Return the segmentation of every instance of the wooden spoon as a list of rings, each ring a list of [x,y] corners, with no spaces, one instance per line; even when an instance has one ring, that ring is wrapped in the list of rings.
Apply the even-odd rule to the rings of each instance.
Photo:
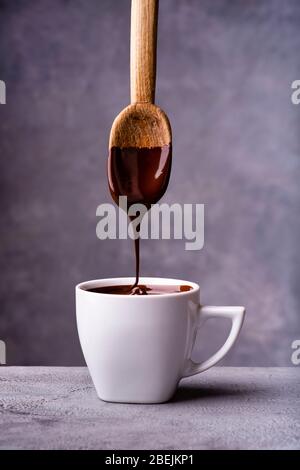
[[[130,73],[131,104],[121,111],[114,121],[111,130],[109,144],[108,176],[110,192],[114,200],[118,205],[120,196],[127,196],[128,207],[135,203],[143,203],[148,209],[162,197],[168,185],[171,168],[172,149],[171,144],[172,137],[170,124],[166,115],[158,106],[154,105],[156,73],[156,52],[158,9],[158,0],[132,0],[131,9],[131,28]],[[131,288],[131,293],[136,294],[147,293],[138,285],[140,260],[139,251],[139,236],[135,240],[136,274],[135,282]]]
[[[165,191],[168,184],[171,167],[171,142],[172,138],[170,123],[165,113],[158,106],[154,105],[156,73],[156,52],[158,9],[158,0],[132,0],[131,11],[130,81],[131,95],[131,104],[121,111],[114,121],[111,130],[109,142],[108,178],[111,194],[117,204],[120,195],[127,196],[129,205],[136,202],[143,203],[149,206],[157,202]]]

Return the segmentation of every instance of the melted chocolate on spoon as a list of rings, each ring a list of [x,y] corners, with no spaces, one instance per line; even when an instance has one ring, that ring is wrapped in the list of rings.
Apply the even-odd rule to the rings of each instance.
[[[149,209],[154,204],[159,201],[165,192],[168,185],[171,170],[172,150],[171,145],[166,145],[162,147],[140,148],[129,147],[127,148],[111,147],[108,162],[108,176],[109,188],[113,199],[118,205],[120,196],[127,196],[128,209],[132,204],[139,203],[143,204]],[[134,242],[135,246],[136,273],[135,282],[132,286],[127,286],[132,295],[147,293],[144,286],[139,286],[140,252],[140,242],[138,237]]]

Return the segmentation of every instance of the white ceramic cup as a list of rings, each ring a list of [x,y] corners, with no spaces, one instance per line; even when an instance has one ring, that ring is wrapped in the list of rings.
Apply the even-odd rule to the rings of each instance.
[[[180,379],[205,371],[221,360],[234,344],[243,324],[245,308],[241,306],[200,306],[200,289],[196,283],[173,279],[155,278],[140,278],[140,283],[150,285],[190,285],[192,290],[179,293],[143,296],[136,296],[96,293],[85,290],[96,287],[127,284],[134,283],[132,278],[115,278],[84,282],[76,286],[76,310],[78,331],[83,354],[98,395],[103,400],[113,402],[140,403],[159,403],[167,401],[173,396]],[[231,330],[225,343],[213,356],[201,363],[196,363],[190,360],[196,337],[197,331],[204,321],[212,317],[219,318],[229,318],[231,322]]]

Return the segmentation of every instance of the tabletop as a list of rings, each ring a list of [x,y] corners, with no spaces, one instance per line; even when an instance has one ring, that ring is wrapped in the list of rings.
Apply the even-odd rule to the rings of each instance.
[[[0,449],[104,449],[108,450],[147,449],[300,449],[300,369],[296,367],[284,368],[250,368],[216,367],[200,375],[181,381],[179,388],[172,401],[164,404],[149,405],[120,404],[103,402],[97,396],[86,368],[82,367],[0,367]]]

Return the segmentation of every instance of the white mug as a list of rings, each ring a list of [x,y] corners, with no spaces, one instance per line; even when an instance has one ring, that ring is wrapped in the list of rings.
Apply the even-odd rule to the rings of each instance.
[[[129,285],[133,283],[133,278],[115,278],[84,282],[76,286],[76,311],[78,332],[83,354],[98,395],[103,401],[134,403],[159,403],[168,401],[173,395],[181,379],[207,370],[221,360],[234,344],[243,324],[245,308],[241,306],[201,306],[200,301],[200,289],[196,283],[179,280],[159,278],[140,278],[140,283],[150,285],[189,285],[193,289],[184,292],[159,295],[122,295],[90,292],[86,289],[104,286]],[[197,331],[204,321],[213,317],[218,318],[223,317],[231,319],[231,330],[225,343],[213,356],[201,363],[192,362],[191,356],[196,337]]]

